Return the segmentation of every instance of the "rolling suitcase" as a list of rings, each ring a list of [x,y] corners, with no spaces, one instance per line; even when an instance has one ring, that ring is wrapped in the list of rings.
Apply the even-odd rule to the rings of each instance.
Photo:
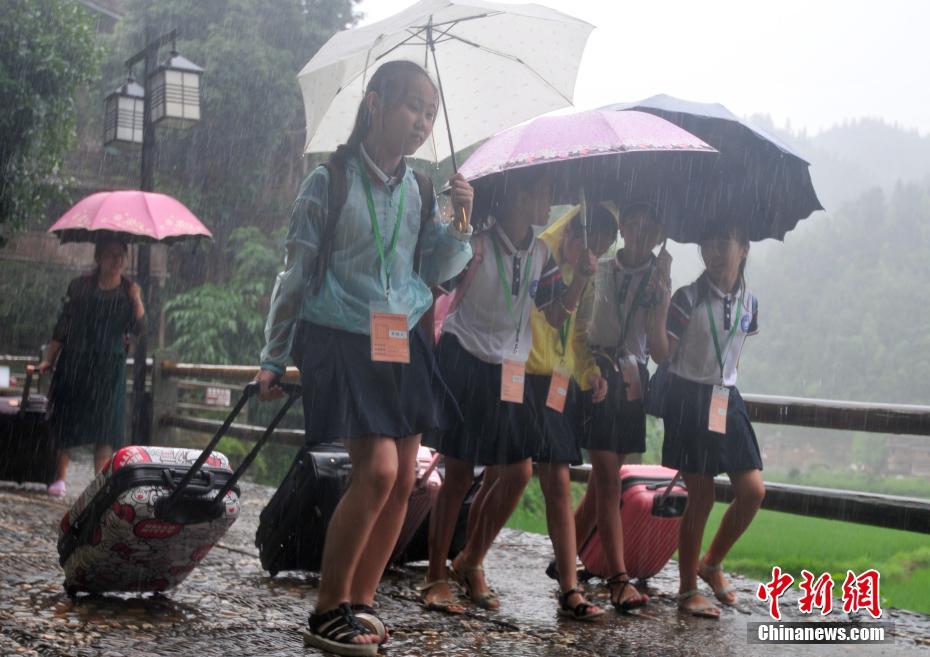
[[[0,397],[0,480],[14,481],[18,483],[33,482],[48,484],[52,482],[56,473],[57,457],[57,445],[50,432],[47,419],[48,399],[44,394],[30,394],[35,368],[28,365],[22,395]]]
[[[119,450],[64,516],[60,524],[58,545],[59,561],[65,572],[64,588],[70,597],[80,593],[164,591],[178,585],[204,558],[238,517],[240,508],[237,483],[300,393],[299,385],[281,384],[288,393],[288,398],[263,435],[233,473],[225,456],[213,450],[250,397],[258,391],[258,384],[250,383],[218,432],[202,451],[178,448],[131,446]]]
[[[622,523],[625,569],[631,578],[645,579],[658,573],[669,560],[677,548],[679,526],[687,501],[687,493],[677,471],[662,466],[646,465],[623,465],[620,470],[621,482],[621,496],[620,511]],[[579,555],[586,569],[590,574],[601,577],[612,577],[597,528],[593,532],[580,548]]]
[[[282,571],[293,570],[319,571],[321,565],[325,534],[332,515],[348,484],[351,472],[351,462],[347,453],[341,445],[315,444],[301,450],[275,494],[261,514],[255,542],[259,550],[262,567],[273,576]],[[391,558],[391,562],[401,562],[407,544],[427,517],[435,501],[441,482],[436,466],[439,455],[433,455],[428,448],[421,446],[417,459],[418,477],[410,498],[405,522]]]

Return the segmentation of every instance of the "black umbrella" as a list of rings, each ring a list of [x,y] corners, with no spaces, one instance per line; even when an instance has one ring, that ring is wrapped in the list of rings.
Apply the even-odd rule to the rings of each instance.
[[[641,198],[658,206],[669,238],[679,242],[699,242],[709,226],[738,224],[745,227],[750,240],[756,241],[771,238],[782,240],[785,234],[813,212],[822,209],[810,178],[809,163],[795,151],[775,137],[744,122],[720,104],[692,102],[665,95],[658,95],[638,102],[613,104],[602,109],[611,110],[635,110],[652,113],[675,124],[713,146],[720,153],[694,161],[684,193],[664,194],[660,189],[652,192],[655,198]],[[669,186],[681,187],[682,181],[669,181]]]

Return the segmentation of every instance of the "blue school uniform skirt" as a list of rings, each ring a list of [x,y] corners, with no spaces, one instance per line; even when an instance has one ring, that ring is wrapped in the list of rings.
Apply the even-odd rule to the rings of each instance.
[[[665,432],[662,454],[662,466],[681,470],[686,473],[712,476],[755,469],[762,470],[763,466],[759,446],[744,403],[736,387],[730,387],[730,392],[727,413],[726,434],[711,432],[708,428],[708,418],[713,385],[696,383],[671,374],[665,404],[664,424]]]
[[[526,390],[527,402],[533,413],[534,423],[534,431],[537,437],[537,447],[534,460],[541,463],[557,463],[580,464],[582,460],[571,417],[571,400],[578,397],[579,392],[575,383],[571,380],[566,402],[565,412],[561,413],[549,408],[546,404],[551,380],[551,376],[545,375],[527,374],[526,379]]]
[[[464,349],[456,336],[450,333],[443,333],[436,352],[439,368],[461,413],[459,421],[453,421],[447,430],[427,433],[423,443],[434,448],[444,455],[479,465],[502,465],[516,463],[535,456],[536,446],[533,412],[528,403],[528,388],[525,387],[523,405],[500,401],[501,365],[484,362]]]
[[[377,362],[371,360],[370,336],[358,334],[300,321],[294,339],[294,358],[300,365],[306,437],[308,443],[330,442],[348,438],[369,436],[405,437],[447,427],[450,417],[458,418],[458,410],[443,380],[420,327],[409,332],[410,364]]]
[[[629,402],[626,397],[626,387],[621,373],[616,370],[612,361],[604,355],[595,355],[595,360],[608,384],[608,392],[606,398],[596,405],[593,401],[593,390],[578,391],[578,395],[572,406],[573,423],[581,445],[584,449],[609,451],[619,454],[645,453],[646,417],[642,400]],[[645,392],[648,379],[648,370],[641,363],[640,370],[641,389]]]

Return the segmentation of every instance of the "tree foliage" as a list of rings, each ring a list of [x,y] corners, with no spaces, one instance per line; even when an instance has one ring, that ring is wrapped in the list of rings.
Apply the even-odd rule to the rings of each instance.
[[[28,218],[41,212],[50,197],[62,191],[66,180],[61,169],[63,155],[75,142],[73,95],[78,87],[93,80],[98,75],[99,53],[95,44],[94,23],[87,11],[78,3],[67,0],[6,0],[0,13],[0,247],[5,242],[4,236],[21,227]]]
[[[183,361],[223,364],[236,364],[256,362],[263,342],[263,328],[275,272],[280,263],[280,250],[275,247],[284,239],[280,233],[271,237],[265,235],[256,227],[250,226],[234,230],[229,241],[227,254],[232,262],[233,273],[228,284],[222,285],[210,282],[193,288],[174,297],[165,306],[167,324],[175,337],[171,346]]]
[[[330,35],[352,23],[352,0],[276,0],[273,4],[251,0],[161,0],[158,4],[141,0],[127,0],[124,5],[126,13],[112,39],[108,72],[112,86],[126,74],[121,61],[144,46],[147,34],[154,37],[178,27],[177,51],[203,68],[201,120],[188,131],[158,130],[158,189],[178,196],[212,229],[217,245],[200,270],[184,262],[177,272],[196,283],[208,277],[222,285],[230,274],[225,257],[229,235],[238,227],[255,224],[268,232],[281,225],[304,172],[302,154],[305,136],[303,106],[296,75]]]
[[[771,246],[760,260],[751,259],[747,273],[749,284],[760,295],[760,336],[750,339],[741,367],[741,389],[752,392],[868,401],[924,404],[930,397],[930,275],[926,254],[930,251],[930,178],[923,182],[899,183],[889,194],[874,188],[832,214],[812,218],[801,236],[790,235],[784,244]]]

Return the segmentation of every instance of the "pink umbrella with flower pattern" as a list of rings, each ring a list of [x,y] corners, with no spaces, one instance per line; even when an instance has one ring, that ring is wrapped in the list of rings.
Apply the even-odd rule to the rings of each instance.
[[[123,190],[95,193],[81,200],[49,228],[48,232],[56,234],[62,242],[92,242],[104,237],[115,237],[128,242],[157,242],[169,244],[183,239],[201,237],[212,238],[212,234],[189,209],[176,199],[163,194],[133,190]]]

